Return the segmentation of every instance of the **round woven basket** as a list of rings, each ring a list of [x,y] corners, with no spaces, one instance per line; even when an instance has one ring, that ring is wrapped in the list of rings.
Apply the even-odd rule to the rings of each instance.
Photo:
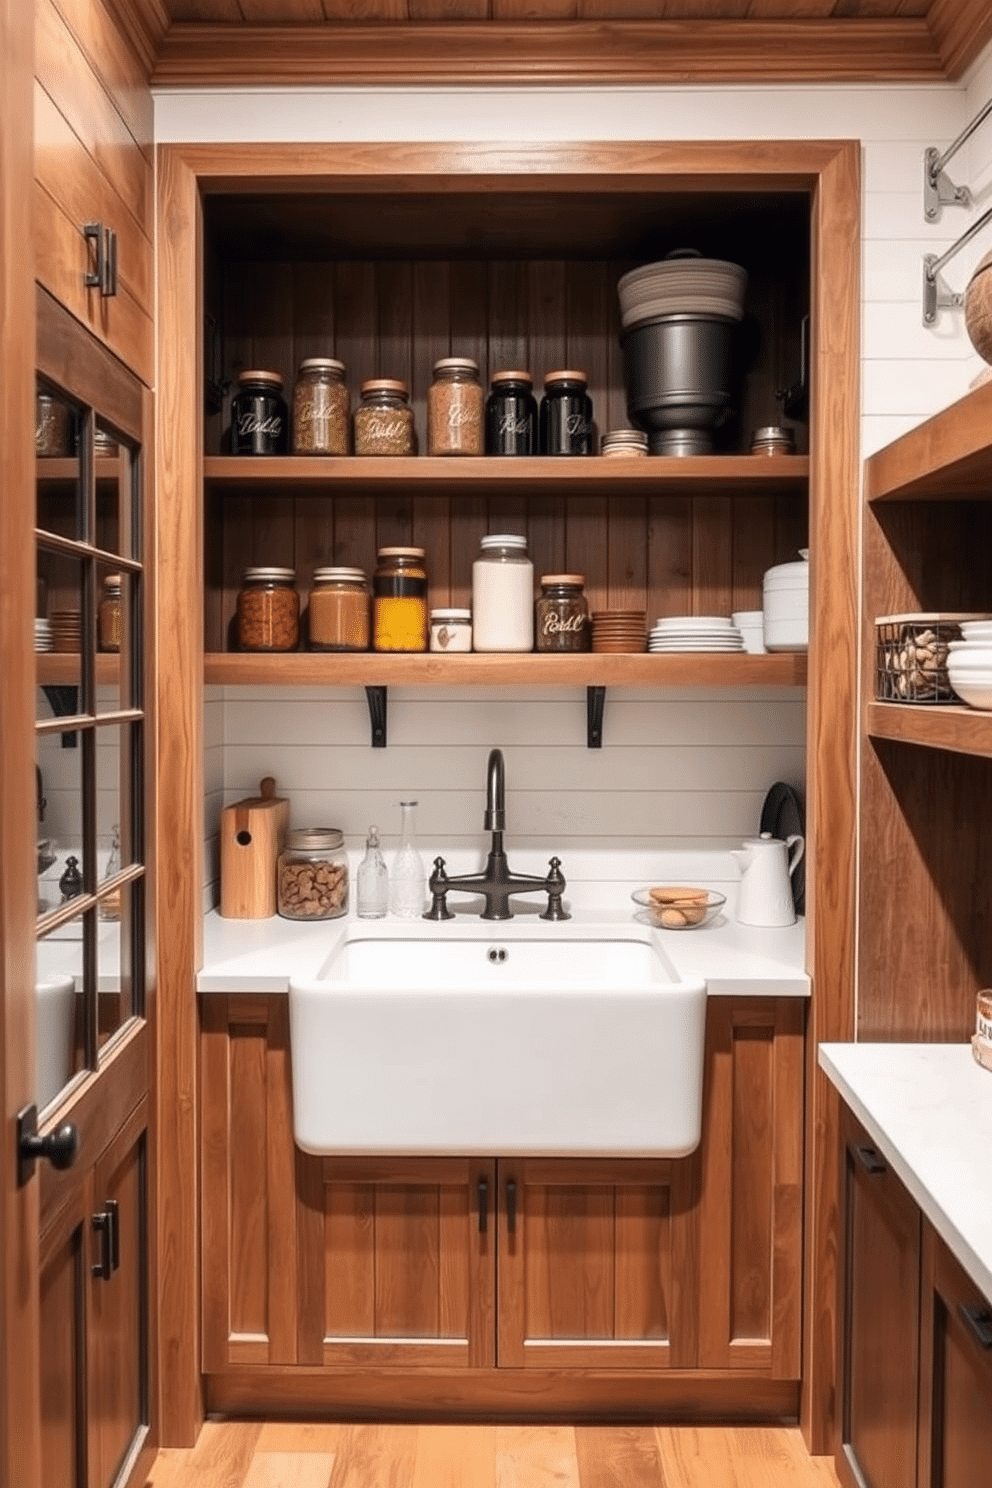
[[[965,316],[967,332],[974,348],[985,362],[992,364],[992,251],[983,257],[970,278],[965,294]]]

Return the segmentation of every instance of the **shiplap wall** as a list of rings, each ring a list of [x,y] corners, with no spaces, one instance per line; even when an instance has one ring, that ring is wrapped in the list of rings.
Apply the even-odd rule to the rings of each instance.
[[[423,845],[480,842],[484,765],[491,743],[507,752],[511,839],[532,848],[588,845],[725,846],[754,830],[763,792],[776,778],[802,785],[805,721],[802,697],[782,694],[608,694],[605,749],[591,752],[584,748],[584,693],[537,700],[529,695],[390,693],[389,749],[370,751],[364,700],[360,693],[292,694],[209,688],[206,701],[207,904],[216,896],[216,823],[221,803],[252,791],[260,774],[274,773],[293,800],[294,821],[339,823],[353,839],[374,818],[387,833],[396,831],[400,795],[419,796]],[[862,454],[869,454],[966,392],[982,365],[970,348],[960,312],[945,313],[934,331],[921,325],[922,254],[947,249],[975,214],[949,209],[934,227],[924,223],[921,192],[922,156],[927,145],[947,146],[992,91],[992,50],[961,85],[591,89],[296,89],[160,92],[156,97],[157,141],[362,141],[860,138],[863,147],[862,358]],[[954,161],[958,178],[978,183],[977,213],[992,192],[992,121]],[[955,257],[944,276],[957,289],[992,242],[992,230]]]

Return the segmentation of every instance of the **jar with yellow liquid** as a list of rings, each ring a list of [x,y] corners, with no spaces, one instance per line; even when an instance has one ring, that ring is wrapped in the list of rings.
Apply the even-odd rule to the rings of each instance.
[[[373,578],[373,650],[385,652],[424,652],[428,646],[427,574],[424,565],[425,549],[409,547],[385,547],[378,550],[377,565]]]

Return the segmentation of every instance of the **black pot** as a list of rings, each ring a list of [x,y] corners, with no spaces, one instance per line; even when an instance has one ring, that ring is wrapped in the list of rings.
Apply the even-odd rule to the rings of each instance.
[[[735,323],[729,320],[686,314],[659,317],[634,326],[622,336],[628,413],[633,423],[648,432],[652,453],[694,454],[712,450],[712,434],[731,414],[731,340]]]

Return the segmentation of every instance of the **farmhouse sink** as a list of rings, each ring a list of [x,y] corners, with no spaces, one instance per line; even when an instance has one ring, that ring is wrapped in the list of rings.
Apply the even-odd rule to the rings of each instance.
[[[315,977],[291,981],[289,997],[295,1135],[301,1148],[316,1154],[603,1155],[681,1156],[695,1149],[700,1135],[706,983],[676,979],[650,932],[611,926],[601,936],[473,927],[470,935],[371,936],[357,926],[344,936]]]

